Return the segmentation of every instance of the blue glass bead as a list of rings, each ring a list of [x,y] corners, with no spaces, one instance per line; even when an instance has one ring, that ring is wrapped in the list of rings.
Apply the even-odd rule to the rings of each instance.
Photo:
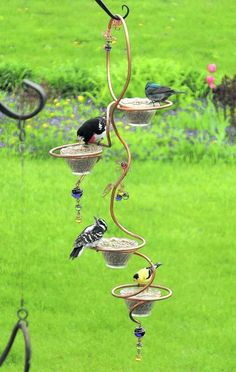
[[[83,190],[82,190],[79,188],[75,188],[71,191],[71,195],[76,199],[80,199],[81,198],[83,194]]]
[[[143,337],[145,335],[145,331],[144,328],[140,327],[136,327],[138,328],[135,328],[134,333],[135,336],[139,338]]]

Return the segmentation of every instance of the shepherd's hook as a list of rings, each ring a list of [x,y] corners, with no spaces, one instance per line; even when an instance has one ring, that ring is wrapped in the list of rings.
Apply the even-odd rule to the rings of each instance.
[[[39,85],[27,79],[24,79],[23,82],[24,85],[34,90],[37,94],[39,99],[39,103],[37,108],[35,108],[33,112],[25,114],[21,114],[13,111],[8,107],[1,102],[0,103],[0,111],[7,116],[14,119],[19,120],[26,120],[31,118],[37,115],[43,108],[46,102],[47,97],[42,87]]]

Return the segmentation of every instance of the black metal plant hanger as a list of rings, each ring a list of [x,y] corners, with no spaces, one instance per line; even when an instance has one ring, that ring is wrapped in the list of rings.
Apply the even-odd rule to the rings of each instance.
[[[0,111],[7,116],[14,119],[19,120],[26,120],[31,118],[37,115],[43,108],[46,102],[47,97],[42,87],[39,85],[27,79],[24,79],[23,82],[24,85],[34,90],[37,95],[38,95],[39,101],[38,107],[35,109],[30,113],[26,114],[22,114],[15,112],[14,112],[5,105],[4,104],[0,102]]]
[[[112,18],[118,20],[120,20],[120,18],[113,14],[103,2],[102,0],[95,0],[100,7]],[[122,5],[122,11],[125,7],[126,11],[126,13],[123,17],[124,19],[128,16],[129,12],[129,9],[127,5]]]
[[[27,320],[28,316],[28,312],[24,306],[24,300],[22,297],[21,301],[21,305],[17,313],[18,320],[11,333],[10,337],[6,346],[4,350],[0,356],[0,368],[4,363],[8,356],[14,343],[16,337],[19,331],[21,331],[24,337],[25,351],[24,372],[29,372],[30,368],[31,356],[31,346],[28,328],[28,322]],[[25,139],[24,121],[33,117],[39,113],[43,108],[46,102],[46,94],[41,86],[29,80],[23,80],[23,84],[27,87],[31,88],[37,95],[39,99],[38,105],[32,112],[25,114],[18,113],[13,111],[6,106],[0,102],[0,111],[7,116],[14,119],[18,120],[18,127],[20,130],[19,136],[19,140],[23,143]],[[20,151],[20,152],[23,157],[23,152]]]

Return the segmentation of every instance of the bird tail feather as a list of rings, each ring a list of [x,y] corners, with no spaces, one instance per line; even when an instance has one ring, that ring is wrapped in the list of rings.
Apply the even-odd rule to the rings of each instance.
[[[83,247],[74,247],[74,248],[71,253],[70,255],[70,259],[72,259],[72,260],[78,257],[82,254],[83,250]]]

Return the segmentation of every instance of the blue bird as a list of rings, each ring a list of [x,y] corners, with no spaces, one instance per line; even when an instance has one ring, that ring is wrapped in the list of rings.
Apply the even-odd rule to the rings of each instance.
[[[147,82],[146,86],[145,87],[145,92],[146,96],[152,103],[165,101],[167,99],[172,95],[175,94],[179,94],[184,93],[186,92],[180,91],[176,91],[169,87],[163,86],[162,86],[159,84],[152,82]]]

